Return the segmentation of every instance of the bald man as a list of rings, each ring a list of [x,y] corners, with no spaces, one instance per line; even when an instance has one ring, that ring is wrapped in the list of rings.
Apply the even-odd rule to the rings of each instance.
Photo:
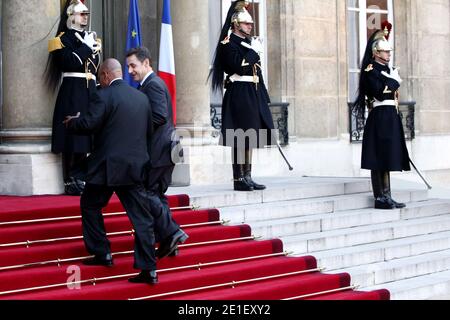
[[[93,257],[83,261],[84,265],[101,265],[109,267],[113,265],[110,243],[106,235],[102,213],[102,209],[106,206],[115,191],[126,211],[135,229],[135,260],[134,267],[141,270],[138,276],[129,279],[130,282],[157,284],[154,229],[154,220],[151,213],[149,194],[143,187],[146,169],[149,161],[149,150],[152,134],[152,113],[149,101],[146,95],[131,87],[122,80],[122,66],[116,59],[108,59],[101,66],[99,70],[100,83],[103,88],[97,92],[94,81],[90,81],[90,104],[87,114],[75,117],[68,117],[65,121],[66,126],[75,133],[93,135],[94,139],[94,149],[88,160],[86,187],[81,198],[83,237],[87,250]]]

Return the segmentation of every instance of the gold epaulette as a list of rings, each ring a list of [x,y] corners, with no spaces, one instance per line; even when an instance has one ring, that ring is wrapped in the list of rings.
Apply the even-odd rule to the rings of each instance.
[[[58,37],[53,38],[48,41],[48,52],[50,53],[60,49],[64,48],[64,46],[61,40],[61,36],[65,33],[63,32],[56,36]]]
[[[373,65],[374,64],[369,64],[367,68],[366,67],[365,72],[369,72],[373,70],[374,70]]]

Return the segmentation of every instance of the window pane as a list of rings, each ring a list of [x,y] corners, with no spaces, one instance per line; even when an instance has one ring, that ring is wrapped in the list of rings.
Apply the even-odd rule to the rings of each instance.
[[[359,52],[359,29],[360,31],[359,22],[359,13],[355,12],[348,12],[348,34],[347,32],[348,38],[348,45],[349,67],[351,69],[358,69],[360,61]]]
[[[354,102],[356,99],[358,95],[359,81],[360,77],[360,73],[356,73],[351,72],[353,73],[349,73],[349,90],[348,95],[349,102]]]
[[[351,8],[357,8],[358,6],[358,0],[348,0],[348,7]]]
[[[380,10],[388,10],[387,1],[388,0],[367,0],[367,7],[376,7]]]
[[[369,38],[376,30],[380,30],[382,22],[388,20],[388,15],[386,14],[372,13],[368,13],[367,16],[367,38]]]
[[[356,98],[356,94],[358,89],[359,81],[359,74],[357,71],[360,67],[360,59],[361,61],[359,44],[360,40],[360,22],[359,20],[360,12],[348,11],[347,18],[347,24],[348,30],[347,34],[348,54],[348,65],[350,72],[349,71],[348,88],[348,101],[353,102]],[[357,1],[349,1],[349,5],[350,4]]]

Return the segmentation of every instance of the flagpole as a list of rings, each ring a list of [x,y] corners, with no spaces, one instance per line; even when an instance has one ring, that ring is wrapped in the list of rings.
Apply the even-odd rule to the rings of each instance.
[[[254,36],[257,36],[257,26],[258,26],[257,22],[257,18],[255,14],[255,2],[256,1],[252,0],[252,10],[254,22],[254,28],[253,30]]]
[[[93,11],[93,7],[91,1],[92,0],[89,0],[90,15],[89,18],[89,28],[88,32],[90,33],[92,30],[92,23]]]

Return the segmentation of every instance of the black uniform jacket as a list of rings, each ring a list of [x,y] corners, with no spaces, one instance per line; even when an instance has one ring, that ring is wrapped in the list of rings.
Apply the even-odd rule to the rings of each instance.
[[[87,153],[91,151],[91,138],[88,136],[79,136],[68,133],[63,123],[66,116],[74,115],[78,113],[85,114],[89,105],[88,96],[88,83],[86,79],[73,77],[65,77],[62,82],[55,105],[53,117],[52,152],[57,153],[65,152],[68,153]],[[96,75],[99,62],[98,55],[93,55],[92,50],[76,38],[76,33],[79,33],[83,38],[85,34],[74,30],[69,30],[63,34],[60,38],[63,48],[50,53],[54,55],[58,66],[62,73],[84,73],[89,72]]]
[[[158,168],[171,166],[180,161],[180,152],[182,156],[182,151],[173,122],[173,113],[171,97],[166,85],[163,80],[154,73],[152,73],[145,81],[140,90],[148,96],[153,114],[153,129],[154,129],[152,141],[151,168]]]
[[[258,146],[251,147],[263,147],[266,145],[275,144],[272,140],[270,129],[274,128],[272,116],[269,107],[270,99],[264,83],[263,77],[260,66],[261,64],[260,57],[254,50],[250,49],[241,43],[250,44],[250,40],[241,38],[234,34],[231,34],[229,40],[222,42],[220,50],[222,50],[222,61],[223,67],[227,75],[225,87],[226,91],[224,96],[222,108],[222,136],[224,145],[228,145],[232,141],[227,141],[226,136],[226,130],[232,129],[233,130],[241,129],[245,131],[252,129],[257,130],[264,129],[268,130],[267,139],[258,139]],[[260,83],[231,81],[229,77],[235,75],[242,76],[252,76],[257,75]]]
[[[381,105],[374,107],[370,112],[365,127],[364,132],[362,152],[362,169],[388,171],[410,171],[409,158],[402,122],[396,107],[392,105]],[[383,71],[389,74],[391,69],[387,66],[374,62],[363,71],[364,75],[365,87],[367,88],[369,100],[382,102],[388,100],[396,100],[396,92],[400,86],[398,82],[382,74]]]
[[[97,91],[93,88],[91,92],[91,99],[88,112],[85,116],[69,121],[69,127],[71,131],[81,134],[93,134],[94,146],[92,154],[88,157],[86,182],[97,185],[116,186],[124,186],[138,184],[144,182],[146,178],[146,171],[150,156],[150,144],[152,133],[152,114],[149,102],[146,95],[131,87],[122,80],[116,80],[107,88]]]

